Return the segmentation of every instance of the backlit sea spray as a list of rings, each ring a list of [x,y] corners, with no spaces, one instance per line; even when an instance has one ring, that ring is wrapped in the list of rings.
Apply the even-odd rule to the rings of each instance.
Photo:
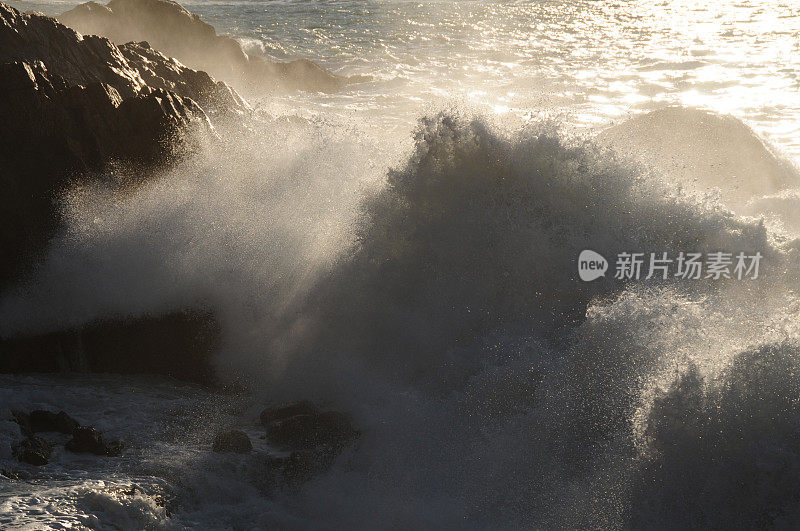
[[[2,415],[13,409],[64,409],[125,441],[130,450],[115,461],[65,454],[29,481],[0,483],[0,525],[114,525],[120,528],[340,528],[363,527],[529,528],[794,527],[800,519],[798,274],[800,270],[797,83],[800,7],[769,1],[736,4],[668,2],[308,2],[197,2],[185,6],[256,53],[277,59],[306,57],[342,75],[373,75],[373,79],[333,93],[298,92],[250,98],[260,118],[258,141],[211,145],[135,191],[85,185],[65,191],[61,207],[66,223],[33,276],[0,296],[0,335],[42,333],[109,317],[139,317],[199,305],[214,310],[223,333],[215,370],[225,380],[252,387],[253,394],[221,395],[170,380],[90,374],[75,376],[0,375]],[[298,490],[269,494],[263,484],[264,445],[254,424],[262,404],[300,397],[352,414],[363,435],[331,467]],[[682,253],[728,254],[761,255],[758,277],[728,282],[702,278],[613,278],[619,253],[646,252],[676,258]],[[243,456],[213,454],[206,441],[217,426],[236,426],[249,434],[256,451]],[[8,464],[19,426],[2,418],[0,458]],[[731,119],[677,107],[626,126],[624,120],[669,104],[733,115]],[[719,153],[743,156],[734,173],[703,162]],[[15,7],[59,14],[74,3],[16,2]],[[691,172],[672,163],[699,154]],[[695,139],[700,123],[718,136]],[[583,261],[595,263],[591,279],[583,277]]]

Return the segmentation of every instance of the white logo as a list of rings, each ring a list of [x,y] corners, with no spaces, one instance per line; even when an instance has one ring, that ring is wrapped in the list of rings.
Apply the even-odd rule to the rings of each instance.
[[[604,276],[609,266],[607,260],[601,255],[591,250],[584,250],[579,254],[578,265],[578,270],[581,280],[588,282]]]

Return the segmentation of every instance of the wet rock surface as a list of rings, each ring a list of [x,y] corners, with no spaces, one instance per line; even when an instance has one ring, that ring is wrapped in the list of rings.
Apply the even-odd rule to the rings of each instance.
[[[14,409],[11,413],[12,419],[20,426],[20,432],[27,438],[14,447],[14,452],[20,461],[39,466],[47,464],[52,450],[52,443],[35,434],[40,433],[60,433],[72,436],[64,446],[67,450],[74,453],[89,453],[100,456],[118,456],[123,449],[123,444],[118,441],[106,441],[100,431],[93,427],[82,426],[65,411],[54,412],[45,410],[35,410],[28,413]]]
[[[270,423],[266,428],[267,440],[275,444],[289,448],[305,449],[325,445],[336,447],[340,447],[356,438],[359,433],[353,428],[348,416],[342,413],[330,411],[314,414],[300,414]]]
[[[40,410],[34,410],[28,416],[28,426],[32,433],[45,432],[57,432],[65,434],[72,434],[75,429],[79,427],[79,423],[62,410],[56,413],[50,411]]]
[[[243,111],[247,105],[238,95],[227,99],[217,98],[218,93],[233,92],[225,83],[214,81],[206,72],[198,72],[163,54],[151,49],[149,43],[134,43],[117,46],[106,38],[95,35],[82,35],[52,18],[34,13],[22,13],[10,6],[0,3],[0,63],[11,62],[44,63],[50,73],[60,76],[68,86],[101,83],[115,88],[121,98],[125,99],[160,89],[171,91],[179,96],[208,104],[223,104],[228,106],[227,111]]]
[[[285,457],[271,456],[266,465],[270,488],[295,488],[313,477],[330,469],[337,457],[345,447],[355,442],[361,434],[353,425],[349,416],[343,413],[334,411],[322,411],[309,401],[295,401],[283,403],[266,409],[260,414],[260,421],[265,427],[267,441],[291,452]]]
[[[69,451],[75,453],[89,453],[100,456],[118,456],[121,452],[123,448],[122,444],[117,441],[106,442],[101,433],[96,429],[92,427],[79,427],[74,430],[72,439],[66,443],[65,448]]]
[[[40,437],[36,436],[32,436],[22,441],[13,449],[19,461],[37,466],[42,466],[48,463],[52,451],[52,447],[47,441]]]
[[[132,43],[120,49],[102,37],[82,36],[51,18],[36,14],[25,14],[0,2],[0,112],[0,119],[5,125],[0,131],[0,186],[4,191],[0,213],[0,245],[7,259],[0,262],[0,288],[26,273],[37,262],[47,241],[54,235],[60,222],[56,199],[68,187],[81,179],[107,179],[116,167],[136,167],[127,178],[134,185],[151,178],[155,170],[199,148],[202,143],[219,138],[208,117],[222,122],[247,112],[248,106],[228,85],[214,81],[207,73],[194,71],[148,47],[146,43]]]
[[[237,41],[224,35],[218,35],[213,27],[177,3],[169,0],[111,0],[106,6],[95,2],[83,3],[57,17],[60,21],[84,34],[101,35],[119,44],[135,41],[147,41],[154,47],[194,68],[207,71],[216,78],[229,82],[244,92],[262,94],[266,91],[279,90],[335,91],[351,83],[365,81],[363,77],[346,77],[337,75],[307,60],[301,59],[289,62],[271,62],[261,57],[248,55]]]

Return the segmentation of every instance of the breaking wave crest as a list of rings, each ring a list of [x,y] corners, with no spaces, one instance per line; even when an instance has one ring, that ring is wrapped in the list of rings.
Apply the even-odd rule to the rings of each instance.
[[[684,527],[797,523],[798,340],[796,287],[797,244],[755,219],[739,217],[713,202],[703,203],[648,170],[629,165],[590,141],[569,137],[552,124],[538,124],[510,133],[482,118],[449,110],[420,120],[404,162],[396,163],[396,153],[359,138],[301,126],[284,134],[266,133],[259,141],[183,163],[156,183],[128,195],[100,189],[76,190],[65,199],[69,230],[55,241],[36,279],[6,296],[0,305],[4,334],[78,324],[109,315],[132,316],[200,303],[213,307],[225,332],[218,370],[229,377],[248,381],[268,399],[312,398],[354,412],[365,432],[358,449],[300,492],[281,516],[248,514],[253,521],[360,524],[443,525],[649,527],[668,520]],[[760,252],[765,256],[758,281],[579,281],[576,268],[577,253],[589,247],[609,258],[620,252]]]

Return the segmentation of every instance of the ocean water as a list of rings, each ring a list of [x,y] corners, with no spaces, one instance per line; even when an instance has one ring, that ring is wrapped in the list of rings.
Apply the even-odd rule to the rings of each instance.
[[[196,2],[184,5],[255,52],[277,60],[306,57],[340,74],[367,74],[374,79],[334,94],[264,95],[252,101],[263,121],[255,139],[211,146],[133,193],[95,185],[68,190],[63,199],[64,226],[32,279],[0,295],[0,335],[47,331],[107,317],[137,317],[202,304],[214,310],[223,329],[223,345],[216,364],[221,377],[248,381],[252,395],[222,396],[172,381],[118,376],[3,376],[1,380],[0,461],[23,479],[0,482],[0,526],[30,528],[304,529],[375,528],[664,528],[796,527],[800,521],[800,277],[800,189],[755,191],[744,209],[729,206],[724,193],[682,186],[659,164],[644,168],[600,147],[591,139],[606,126],[675,103],[731,115],[751,128],[789,164],[800,164],[799,8],[788,2],[579,1],[487,2],[288,1]],[[264,404],[304,397],[352,414],[364,435],[329,470],[295,492],[266,493],[258,480],[270,451],[254,424]],[[602,252],[761,252],[764,257],[757,280],[579,281],[575,267],[578,253],[587,247]],[[127,443],[121,458],[80,458],[56,451],[52,466],[34,468],[14,462],[9,445],[19,437],[10,409],[61,409]],[[232,425],[249,431],[256,450],[246,457],[213,454],[208,441],[216,429]],[[13,2],[13,6],[57,14],[78,2]],[[697,152],[744,149],[724,136],[702,140]],[[661,136],[681,138],[681,132],[665,126]]]

